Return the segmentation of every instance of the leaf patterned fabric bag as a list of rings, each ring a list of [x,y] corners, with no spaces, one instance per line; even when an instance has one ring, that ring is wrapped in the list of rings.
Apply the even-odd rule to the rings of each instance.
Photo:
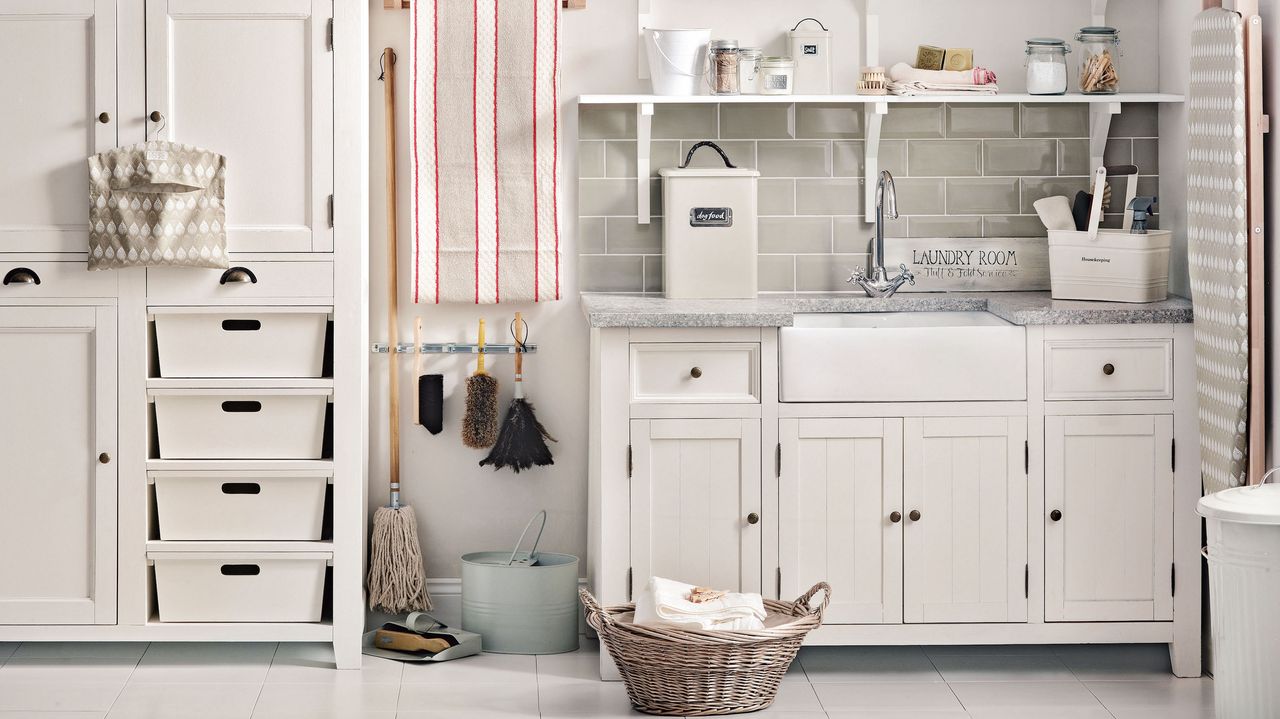
[[[143,266],[171,266],[225,269],[229,267],[226,245],[225,180],[225,157],[200,148],[166,141],[154,141],[113,150],[89,158],[89,227],[88,270],[98,270]]]

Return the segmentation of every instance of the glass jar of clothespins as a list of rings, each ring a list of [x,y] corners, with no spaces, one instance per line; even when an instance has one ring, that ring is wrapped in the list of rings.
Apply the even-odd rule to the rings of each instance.
[[[1113,27],[1092,26],[1082,28],[1075,38],[1080,44],[1082,59],[1079,81],[1080,91],[1085,94],[1116,94],[1119,90],[1118,60],[1122,56],[1118,31]]]

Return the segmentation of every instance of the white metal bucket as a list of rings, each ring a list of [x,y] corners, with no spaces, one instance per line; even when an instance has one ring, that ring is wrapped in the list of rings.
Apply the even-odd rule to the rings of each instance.
[[[707,54],[711,36],[711,29],[661,29],[645,28],[645,40],[654,94],[669,96],[692,96],[700,94],[707,71]]]

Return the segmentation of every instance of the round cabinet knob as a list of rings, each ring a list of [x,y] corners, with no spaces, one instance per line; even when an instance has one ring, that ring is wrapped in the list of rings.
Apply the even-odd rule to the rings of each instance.
[[[889,519],[891,523],[897,523],[901,522],[902,518],[902,514],[898,511],[894,511],[889,515]]]
[[[1115,372],[1115,367],[1112,363],[1108,363],[1103,366],[1102,370],[1104,375],[1109,376],[1113,375]]]
[[[109,453],[104,452],[99,455],[98,460],[101,464],[106,464],[110,463],[111,459]]]
[[[695,379],[701,378],[703,375],[703,370],[699,367],[694,366],[690,371],[690,376]]]
[[[760,521],[760,517],[758,513],[752,512],[747,517],[747,523],[750,525],[757,525]]]
[[[153,122],[157,123],[163,121],[163,115],[158,111],[152,111],[149,115],[149,119]]]
[[[911,521],[916,522],[920,521],[922,517],[921,511],[917,510],[912,510],[908,515]]]
[[[1057,522],[1061,520],[1063,515],[1060,510],[1055,509],[1050,512],[1049,516],[1052,521]]]
[[[109,113],[104,111],[97,116],[98,122],[102,124],[107,124],[111,121],[111,117]]]

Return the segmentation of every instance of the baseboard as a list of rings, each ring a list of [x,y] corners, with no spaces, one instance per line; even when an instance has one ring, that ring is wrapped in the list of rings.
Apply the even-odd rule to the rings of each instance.
[[[462,603],[461,594],[462,582],[460,578],[429,578],[427,582],[428,592],[432,600],[433,608],[430,613],[444,624],[456,627],[462,627]],[[380,612],[372,611],[367,616],[367,628],[371,629],[397,618]],[[579,578],[579,587],[589,587],[587,578]],[[580,632],[585,631],[585,621],[580,621]]]

